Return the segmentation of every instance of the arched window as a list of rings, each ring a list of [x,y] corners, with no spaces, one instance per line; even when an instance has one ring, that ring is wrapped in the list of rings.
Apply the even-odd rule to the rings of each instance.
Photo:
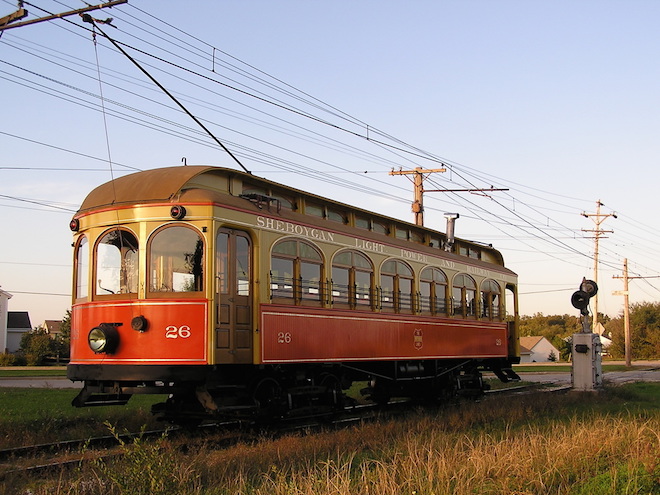
[[[373,292],[372,288],[373,284],[373,267],[371,261],[362,253],[355,251],[344,251],[334,256],[332,267],[332,298],[333,304],[337,307],[345,306],[354,309],[367,309],[373,307]]]
[[[171,226],[158,231],[153,237],[149,246],[150,274],[149,288],[151,292],[157,293],[162,292],[198,292],[203,290],[204,254],[204,243],[200,234],[191,228],[180,226]]]
[[[75,264],[76,270],[76,291],[75,298],[76,300],[88,298],[89,294],[88,280],[89,278],[89,244],[87,238],[83,236],[80,240],[77,247]]]
[[[499,284],[495,280],[487,279],[481,283],[481,305],[482,317],[492,320],[501,320],[501,312],[500,308],[501,304],[501,289]]]
[[[99,296],[115,294],[124,294],[137,293],[138,277],[138,241],[134,234],[128,231],[119,229],[113,229],[101,237],[96,246],[95,261],[95,277],[96,281],[95,292]]]
[[[427,314],[447,314],[447,278],[445,274],[437,268],[431,267],[427,267],[422,272],[420,278],[420,288],[421,298],[420,305],[422,313]]]
[[[271,278],[270,283],[272,299],[291,299],[296,304],[320,304],[323,300],[322,275],[323,261],[321,253],[312,244],[299,240],[288,239],[278,242],[273,248],[271,258]]]
[[[413,312],[413,271],[406,263],[396,260],[390,260],[383,264],[381,270],[381,308],[386,311],[403,312]]]
[[[452,286],[452,293],[453,311],[454,315],[465,317],[472,317],[476,316],[476,284],[473,278],[466,274],[457,274],[454,278]]]

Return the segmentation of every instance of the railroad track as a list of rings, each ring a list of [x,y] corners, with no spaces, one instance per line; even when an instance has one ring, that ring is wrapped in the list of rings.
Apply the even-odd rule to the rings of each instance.
[[[220,422],[207,424],[193,429],[186,429],[175,427],[118,435],[109,435],[93,438],[17,447],[8,449],[0,450],[0,483],[14,476],[27,475],[39,475],[78,467],[85,463],[96,461],[102,461],[123,455],[125,451],[137,439],[150,441],[167,436],[175,435],[175,441],[180,442],[179,448],[190,448],[185,444],[198,439],[208,440],[204,433],[208,431],[224,431],[227,435],[213,440],[211,446],[215,449],[224,449],[245,441],[254,441],[258,438],[274,438],[290,433],[303,431],[311,433],[330,428],[342,428],[363,422],[375,420],[392,419],[410,412],[411,400],[396,400],[383,407],[375,404],[352,405],[330,416],[326,415],[290,418],[270,423]],[[570,387],[541,388],[536,385],[525,385],[510,388],[488,391],[481,400],[494,396],[560,392],[566,392]]]

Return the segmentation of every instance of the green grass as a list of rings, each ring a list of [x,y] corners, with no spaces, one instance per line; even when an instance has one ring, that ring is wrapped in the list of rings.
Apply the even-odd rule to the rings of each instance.
[[[66,377],[66,369],[57,368],[55,369],[35,369],[26,367],[24,368],[0,369],[0,378],[3,377]]]
[[[126,406],[108,406],[81,408],[76,408],[71,405],[71,401],[78,393],[77,389],[7,388],[0,388],[0,432],[11,431],[13,435],[0,435],[0,448],[6,448],[34,443],[52,442],[62,440],[87,438],[91,436],[107,435],[107,428],[102,424],[106,421],[132,431],[137,431],[145,424],[149,429],[162,426],[155,421],[150,411],[152,404],[165,400],[165,395],[135,395]]]
[[[514,365],[513,370],[517,373],[524,373],[528,372],[533,373],[555,372],[559,373],[564,372],[571,372],[572,368],[572,364],[550,364],[526,365]],[[603,372],[624,371],[630,371],[636,369],[645,369],[645,366],[635,366],[627,367],[624,365],[604,364],[602,366]]]

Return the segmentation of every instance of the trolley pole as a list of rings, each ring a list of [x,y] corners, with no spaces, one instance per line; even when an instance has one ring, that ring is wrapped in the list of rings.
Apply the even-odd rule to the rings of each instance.
[[[582,212],[583,217],[590,218],[594,221],[596,228],[592,230],[586,229],[582,229],[583,232],[591,232],[595,234],[593,238],[595,242],[594,251],[594,282],[598,282],[599,247],[599,239],[604,237],[604,233],[611,233],[614,231],[608,230],[602,230],[600,226],[607,218],[612,217],[617,218],[616,213],[605,214],[601,214],[601,206],[605,205],[599,200],[597,202],[597,209],[595,214],[589,214]],[[598,298],[596,294],[593,299],[593,328],[595,331],[598,321]]]

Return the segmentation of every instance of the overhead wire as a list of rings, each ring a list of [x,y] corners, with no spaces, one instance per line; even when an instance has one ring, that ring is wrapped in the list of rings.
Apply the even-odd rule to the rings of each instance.
[[[513,218],[519,220],[523,224],[517,225],[510,220],[504,220],[503,224],[519,230],[524,230],[522,225],[526,226],[533,232],[532,237],[539,239],[544,239],[544,242],[548,242],[546,238],[550,236],[546,227],[540,224],[535,224],[535,220],[511,209],[502,203],[496,201],[495,203],[505,210]],[[439,163],[447,164],[451,165],[452,172],[456,174],[463,180],[467,180],[466,175],[469,174],[462,166],[449,162],[448,160],[440,159],[420,149],[413,147],[410,148],[416,152],[411,154],[410,150],[380,142],[379,140],[369,140],[375,145],[396,152],[406,153],[406,155],[425,159],[430,159]],[[489,222],[493,220],[487,220],[486,215],[492,215],[490,212],[475,204],[469,205],[469,202],[467,208],[477,217]],[[368,127],[374,135],[391,137],[393,142],[408,146],[407,144],[373,127]],[[570,252],[576,253],[583,257],[583,252],[576,250],[570,245],[560,242],[557,246]],[[518,200],[519,204],[529,208],[537,214],[543,214],[539,210],[539,206],[531,205],[524,201]],[[294,171],[299,165],[291,162],[287,164],[281,163],[282,170],[293,170],[285,167],[293,167]],[[474,173],[468,182],[472,182],[483,176],[482,174]],[[575,230],[561,224],[558,229],[565,229],[569,232],[575,232]],[[332,184],[343,185],[348,181],[336,181]],[[314,174],[319,174],[311,168],[305,173]],[[510,238],[518,238],[508,232],[504,234]],[[325,176],[321,180],[328,180],[329,172],[325,172]],[[554,194],[551,196],[559,198],[564,196],[558,194]],[[510,199],[516,202],[516,197],[510,194]],[[364,138],[364,135],[356,134],[356,137]],[[345,170],[344,173],[354,173],[350,170]],[[322,119],[318,119],[319,122],[325,124]],[[578,198],[569,198],[572,200],[581,200]],[[555,200],[556,204],[565,205]],[[271,154],[268,159],[269,161],[273,158]],[[475,214],[474,211],[482,213]],[[401,197],[399,201],[404,201]],[[527,189],[533,190],[532,187]],[[499,220],[502,221],[501,215]],[[246,149],[246,153],[250,152]],[[320,178],[317,175],[316,179]],[[400,187],[399,190],[404,190]],[[300,115],[305,116],[305,114]]]

